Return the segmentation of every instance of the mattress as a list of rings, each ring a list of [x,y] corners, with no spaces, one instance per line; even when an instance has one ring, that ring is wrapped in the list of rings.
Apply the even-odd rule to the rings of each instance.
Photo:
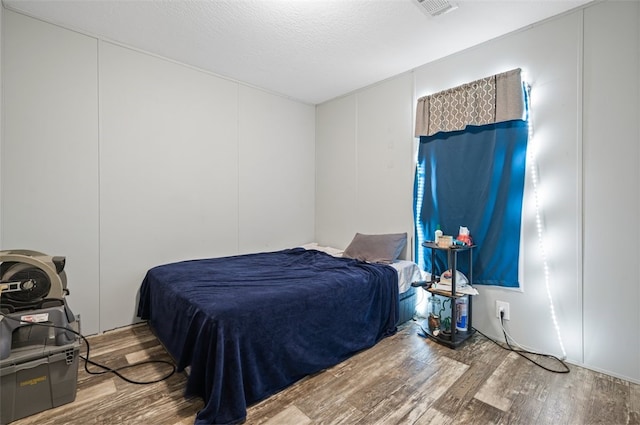
[[[411,320],[414,316],[417,302],[416,303],[417,296],[416,289],[410,285],[413,282],[427,280],[426,275],[415,262],[407,260],[398,260],[390,264],[397,272],[398,276],[399,308],[399,317],[397,323],[399,325]],[[343,250],[337,248],[326,246],[322,246],[316,243],[310,243],[302,246],[303,248],[321,251],[336,257],[342,257]]]
[[[415,262],[407,260],[397,260],[389,265],[397,270],[398,274],[398,289],[400,294],[410,291],[413,293],[411,284],[412,282],[425,280],[425,274]],[[316,243],[310,243],[301,246],[304,248],[318,250],[337,257],[342,257],[343,250],[336,248],[327,246],[323,246]]]

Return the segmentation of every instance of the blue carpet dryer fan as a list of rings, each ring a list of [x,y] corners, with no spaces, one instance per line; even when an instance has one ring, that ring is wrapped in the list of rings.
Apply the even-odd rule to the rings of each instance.
[[[47,345],[54,341],[57,346],[69,344],[76,340],[76,335],[66,329],[73,330],[79,327],[75,317],[67,305],[65,297],[69,293],[66,287],[65,257],[47,255],[38,251],[26,250],[6,250],[0,252],[0,316],[0,361],[10,356],[12,347],[39,344]],[[50,326],[36,326],[31,323],[37,323]]]

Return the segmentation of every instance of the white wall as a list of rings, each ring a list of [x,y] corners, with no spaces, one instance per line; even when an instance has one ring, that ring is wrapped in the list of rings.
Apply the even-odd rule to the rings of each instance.
[[[239,130],[239,149],[240,165],[239,188],[239,252],[245,253],[285,248],[314,240],[315,158],[315,107],[307,106],[240,85],[239,90],[239,119],[243,124]]]
[[[0,124],[4,123],[3,92],[3,76],[4,38],[3,36],[4,30],[3,18],[4,14],[4,8],[0,3]],[[2,194],[2,163],[1,159],[4,134],[4,125],[0,125],[0,204],[1,206]],[[0,242],[2,239],[2,209],[0,206]]]
[[[579,76],[581,13],[574,13],[501,38],[420,68],[415,71],[417,97],[518,67],[522,68],[528,81],[532,85],[531,105],[534,136],[529,147],[537,150],[537,168],[541,185],[540,195],[547,238],[545,244],[552,279],[550,288],[568,357],[573,361],[581,361],[581,318],[579,270],[580,221],[575,219],[579,212],[578,201],[578,141],[580,76]],[[474,326],[495,336],[500,335],[499,323],[495,317],[495,299],[510,302],[510,315],[509,330],[520,343],[547,352],[563,355],[557,341],[555,328],[551,318],[535,224],[535,208],[529,170],[527,170],[522,230],[521,277],[520,282],[524,292],[479,285],[480,296],[474,299]],[[531,332],[531,323],[535,317],[536,331]]]
[[[3,61],[4,111],[1,169],[2,249],[29,249],[67,257],[66,269],[70,293],[69,302],[74,313],[80,314],[83,329],[96,332],[98,324],[99,300],[97,295],[99,266],[98,237],[98,116],[97,89],[97,40],[90,38],[4,10],[4,55]]]
[[[316,151],[317,182],[316,187],[316,236],[319,243],[344,248],[348,245],[356,232],[368,234],[407,232],[410,238],[413,233],[412,219],[413,151],[411,140],[413,85],[413,76],[409,72],[391,80],[385,81],[367,90],[319,105],[317,110]]]
[[[638,164],[640,157],[640,2],[615,2],[596,6],[585,10],[584,99],[583,132],[584,220],[584,363],[606,372],[613,371],[616,375],[629,376],[640,382],[640,282],[640,249],[637,242],[640,236],[637,222],[640,215],[640,176]]]
[[[128,322],[135,321],[136,291],[147,269],[162,263],[183,259],[233,254],[238,251],[238,185],[237,181],[239,162],[237,142],[238,112],[238,85],[183,66],[101,41],[99,48],[100,82],[100,322],[103,329],[125,325],[121,316],[126,313]]]
[[[314,236],[315,134],[315,108],[249,87],[183,65],[51,25],[5,10],[4,36],[7,46],[4,63],[5,105],[5,136],[2,147],[2,249],[27,248],[66,256],[71,308],[82,316],[82,329],[87,335],[136,322],[137,291],[148,268],[171,261],[236,254],[259,249],[275,250],[311,241]]]
[[[518,343],[548,353],[563,356],[549,301],[550,295],[568,361],[640,383],[640,292],[637,275],[639,248],[632,242],[617,250],[600,242],[621,236],[638,215],[640,179],[637,172],[640,109],[638,82],[640,4],[636,2],[604,2],[566,14],[413,70],[413,96],[401,96],[412,83],[406,74],[317,107],[317,238],[344,246],[359,225],[373,230],[377,219],[381,229],[412,227],[411,216],[386,214],[391,205],[383,203],[384,192],[364,190],[358,177],[386,173],[383,164],[389,154],[383,150],[370,151],[354,141],[384,136],[385,127],[397,128],[398,145],[405,151],[415,150],[407,115],[358,114],[372,107],[414,115],[415,98],[520,66],[532,87],[532,107],[534,134],[529,150],[536,153],[536,169],[540,181],[539,194],[550,275],[548,292],[535,227],[535,207],[530,167],[527,171],[523,219],[521,262],[521,291],[479,286],[480,295],[474,298],[474,326],[491,336],[503,338],[494,309],[496,299],[511,303],[508,330]],[[404,195],[412,192],[412,175],[385,174],[385,187],[395,187]],[[630,238],[635,242],[638,230],[632,228]],[[396,87],[392,95],[380,87]],[[414,162],[405,163],[413,170]]]
[[[359,217],[356,213],[358,203],[357,190],[357,122],[356,118],[357,110],[357,95],[351,95],[318,106],[316,116],[316,203],[315,207],[316,223],[316,238],[320,244],[344,248],[348,245],[357,226]]]

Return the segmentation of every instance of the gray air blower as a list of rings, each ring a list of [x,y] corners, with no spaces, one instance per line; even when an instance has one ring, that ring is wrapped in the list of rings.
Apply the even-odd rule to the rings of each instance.
[[[0,284],[3,288],[0,300],[1,308],[4,313],[63,305],[64,296],[68,294],[66,274],[64,270],[65,264],[65,257],[51,256],[35,251],[27,250],[0,251]]]
[[[0,252],[0,324],[0,359],[5,359],[10,355],[12,347],[40,343],[47,344],[46,337],[42,332],[26,329],[29,322],[42,322],[55,326],[55,346],[69,344],[75,340],[74,333],[65,329],[73,330],[73,323],[76,319],[66,303],[65,296],[68,295],[66,275],[64,271],[65,257],[50,256],[33,250],[6,250]],[[24,326],[26,332],[17,332]]]

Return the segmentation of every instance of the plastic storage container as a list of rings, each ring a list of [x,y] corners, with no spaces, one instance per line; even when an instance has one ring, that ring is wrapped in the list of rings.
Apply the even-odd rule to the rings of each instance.
[[[74,401],[76,396],[78,364],[80,341],[62,346],[48,345],[29,346],[12,350],[10,357],[0,361],[0,424],[4,425],[21,418]]]
[[[414,315],[416,306],[416,291],[414,287],[410,287],[408,290],[403,293],[399,294],[399,319],[397,324],[399,325],[408,321],[412,319]]]

